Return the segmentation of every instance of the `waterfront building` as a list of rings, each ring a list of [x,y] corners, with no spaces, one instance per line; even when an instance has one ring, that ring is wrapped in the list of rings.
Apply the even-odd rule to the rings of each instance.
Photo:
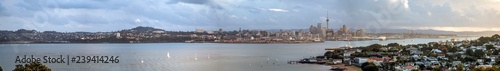
[[[197,33],[201,33],[205,32],[204,29],[197,28],[195,31]]]
[[[152,32],[154,33],[161,34],[166,32],[162,30],[161,30],[156,30]]]
[[[366,32],[364,29],[358,29],[355,33],[356,35],[354,36],[359,37],[364,37]]]
[[[120,33],[116,33],[116,38],[121,38],[121,37]]]

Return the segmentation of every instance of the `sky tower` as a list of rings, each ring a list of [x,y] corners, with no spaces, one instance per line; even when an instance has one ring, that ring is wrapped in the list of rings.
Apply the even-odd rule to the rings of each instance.
[[[328,10],[327,11],[327,12],[326,25],[327,23],[326,27],[326,30],[329,30],[329,23]]]

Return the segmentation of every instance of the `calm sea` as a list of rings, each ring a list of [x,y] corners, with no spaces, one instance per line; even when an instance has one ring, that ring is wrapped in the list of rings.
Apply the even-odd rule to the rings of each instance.
[[[358,46],[367,46],[375,43],[384,44],[395,42],[402,44],[414,44],[449,40],[449,38],[444,39],[407,39],[380,41],[376,40],[370,41],[327,41],[323,43],[291,44],[236,44],[214,43],[150,43],[128,44],[0,44],[0,65],[5,71],[13,70],[18,63],[15,63],[17,56],[34,55],[35,57],[42,58],[45,56],[58,57],[62,54],[64,58],[78,56],[119,56],[119,63],[74,63],[70,62],[62,63],[43,63],[55,71],[140,71],[329,71],[330,66],[307,64],[287,64],[287,61],[296,60],[307,57],[321,55],[325,52],[325,48],[339,47],[347,45]]]

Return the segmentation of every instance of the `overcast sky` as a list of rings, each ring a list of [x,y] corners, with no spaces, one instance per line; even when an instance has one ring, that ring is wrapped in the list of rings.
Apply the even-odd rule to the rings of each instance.
[[[132,28],[139,26],[148,26],[173,31],[193,31],[197,28],[208,30],[217,30],[221,28],[225,30],[235,30],[240,27],[243,29],[305,29],[312,25],[319,23],[324,23],[327,16],[330,20],[330,27],[337,29],[342,25],[346,25],[353,29],[365,28],[366,29],[407,29],[414,30],[429,29],[449,31],[500,31],[500,0],[0,0],[0,30],[32,29],[42,31],[88,31],[92,32],[103,31],[113,31]]]

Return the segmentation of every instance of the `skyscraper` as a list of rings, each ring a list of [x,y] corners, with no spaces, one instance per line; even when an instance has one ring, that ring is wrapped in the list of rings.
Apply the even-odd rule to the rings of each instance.
[[[322,30],[322,23],[317,23],[317,31],[319,34]]]
[[[316,30],[317,32],[316,28],[316,26],[315,28],[312,24],[309,29],[310,33],[312,34],[316,34]]]
[[[347,35],[351,32],[349,32],[349,28],[345,25],[343,25],[338,31],[337,33],[339,33],[339,35]]]
[[[324,38],[326,35],[326,31],[324,27],[322,27],[322,23],[318,23],[317,26],[317,32],[316,32],[319,36],[317,37],[321,38]]]

